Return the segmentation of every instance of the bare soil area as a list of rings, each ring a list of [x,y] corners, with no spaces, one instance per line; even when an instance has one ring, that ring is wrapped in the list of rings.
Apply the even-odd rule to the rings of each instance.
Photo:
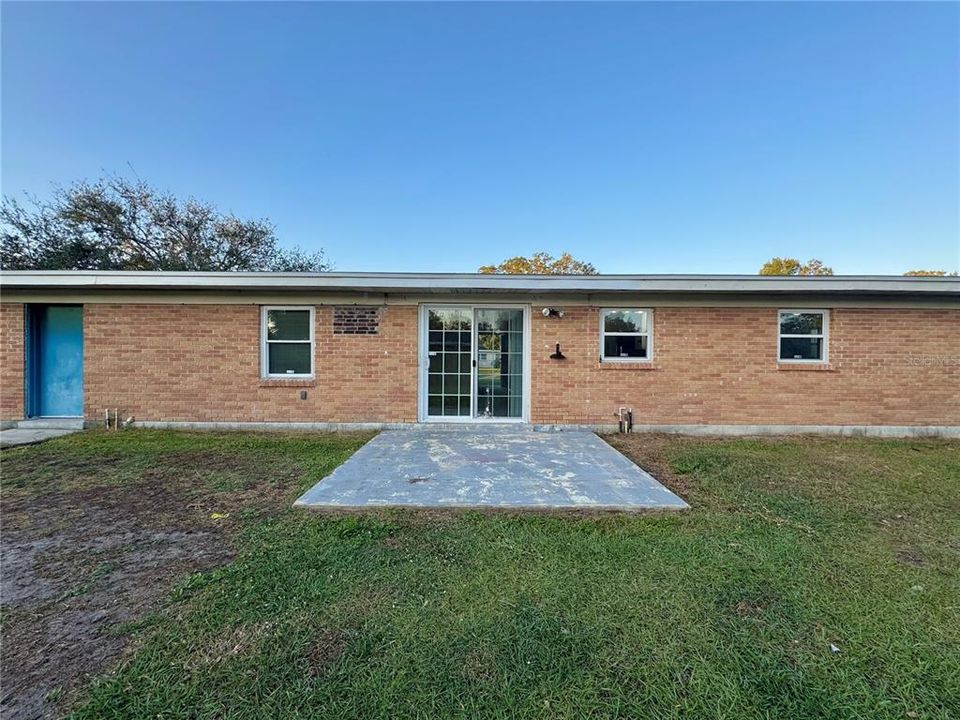
[[[7,480],[38,474],[38,468],[25,466],[28,456],[4,454],[2,469],[5,481],[0,502],[2,545],[2,661],[0,667],[3,678],[0,715],[11,720],[57,717],[67,707],[75,691],[115,664],[127,645],[129,623],[144,619],[184,577],[227,563],[232,557],[230,513],[240,507],[264,511],[284,505],[282,485],[270,483],[250,460],[207,452],[187,452],[163,456],[155,466],[105,474],[102,483],[90,475],[87,458],[62,455],[49,459],[39,474],[39,481],[11,487]],[[237,476],[245,478],[240,487],[229,481]],[[57,477],[64,479],[67,489],[58,489]],[[278,469],[290,476],[290,467]]]
[[[676,474],[670,466],[667,453],[672,443],[676,443],[676,437],[665,434],[646,433],[642,434],[617,434],[609,433],[601,436],[606,442],[629,458],[673,492],[685,498],[689,497],[691,487],[688,478]]]

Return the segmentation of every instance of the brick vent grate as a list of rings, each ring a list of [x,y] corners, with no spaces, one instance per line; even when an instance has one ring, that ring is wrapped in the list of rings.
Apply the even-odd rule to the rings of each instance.
[[[334,308],[333,331],[335,335],[375,335],[379,333],[380,307],[362,307],[346,306]]]

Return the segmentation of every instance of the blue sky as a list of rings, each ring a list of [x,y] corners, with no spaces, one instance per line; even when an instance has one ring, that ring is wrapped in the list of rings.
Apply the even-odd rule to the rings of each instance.
[[[2,177],[4,194],[47,193],[52,184],[128,170],[176,195],[201,197],[242,216],[270,217],[284,243],[325,249],[339,270],[467,271],[514,254],[568,250],[606,272],[754,272],[770,255],[817,256],[841,273],[897,273],[917,267],[956,270],[960,264],[960,110],[958,28],[960,5],[952,3],[662,4],[538,4],[4,3],[2,7]]]

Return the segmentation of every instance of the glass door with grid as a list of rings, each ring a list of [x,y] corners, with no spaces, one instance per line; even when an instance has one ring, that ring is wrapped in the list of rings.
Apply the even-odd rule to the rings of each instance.
[[[509,418],[518,419],[522,417],[523,393],[523,309],[512,309],[477,308],[475,314],[477,363],[476,378],[475,416],[479,418]]]
[[[451,306],[425,308],[426,391],[425,414],[427,419],[468,420],[523,419],[524,357],[524,310],[520,308],[505,308]]]
[[[472,308],[440,307],[427,310],[427,413],[427,417],[468,418],[472,416],[473,315]]]

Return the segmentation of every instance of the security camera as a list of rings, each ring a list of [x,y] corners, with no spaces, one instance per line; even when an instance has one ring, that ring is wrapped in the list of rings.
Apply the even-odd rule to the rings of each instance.
[[[551,317],[562,318],[565,312],[561,309],[546,307],[542,311],[543,317]]]
[[[548,318],[551,314],[551,309],[548,307],[544,307],[542,311],[543,316]]]

